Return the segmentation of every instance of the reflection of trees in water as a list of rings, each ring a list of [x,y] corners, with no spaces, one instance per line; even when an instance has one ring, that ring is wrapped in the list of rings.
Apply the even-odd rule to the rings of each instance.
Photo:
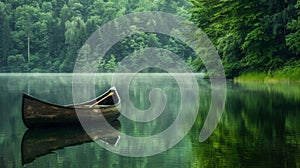
[[[299,139],[300,127],[299,121],[300,115],[296,113],[299,108],[299,88],[293,87],[285,87],[284,91],[282,85],[273,85],[267,89],[257,84],[255,87],[237,86],[233,85],[234,89],[228,88],[227,95],[226,110],[223,114],[221,121],[212,136],[205,142],[200,144],[198,148],[193,148],[194,157],[198,156],[199,165],[203,165],[203,167],[256,167],[296,167],[297,163],[299,167],[299,147],[300,143]],[[204,120],[202,116],[197,122]],[[198,128],[201,128],[202,124],[200,124]],[[204,99],[204,104],[206,104]]]

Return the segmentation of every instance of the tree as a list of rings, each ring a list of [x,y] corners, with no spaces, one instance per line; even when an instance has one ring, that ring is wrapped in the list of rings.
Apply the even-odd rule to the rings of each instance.
[[[300,50],[300,0],[298,0],[296,5],[295,6],[297,10],[297,15],[298,15],[296,19],[294,19],[288,23],[287,28],[292,32],[286,36],[286,39],[287,45],[292,52],[297,55],[298,59],[299,58]]]
[[[24,68],[25,59],[24,58],[21,54],[16,54],[18,55],[13,55],[8,57],[7,59],[7,63],[10,71],[16,71],[14,70],[23,71],[22,69]]]
[[[117,63],[115,62],[116,60],[114,55],[111,55],[110,57],[110,61],[109,59],[108,61],[105,65],[106,72],[114,72],[115,68],[117,67]]]
[[[16,25],[16,29],[18,30],[17,37],[15,38],[21,39],[25,37],[27,38],[27,61],[30,62],[30,42],[31,40],[34,36],[33,30],[34,28],[34,22],[35,24],[38,20],[40,16],[40,10],[39,6],[34,6],[24,5],[17,8],[15,13]],[[22,46],[18,46],[18,47],[23,48]]]
[[[9,24],[10,20],[10,16],[9,14],[10,8],[5,3],[1,2],[0,3],[0,26],[1,24],[0,31],[0,37],[1,41],[0,48],[0,66],[2,67],[7,66],[7,62],[6,60],[10,53],[11,47],[11,35],[10,37],[11,30]]]
[[[65,32],[65,44],[67,48],[66,58],[65,59],[60,67],[60,71],[67,72],[72,72],[76,57],[77,57],[78,51],[82,45],[85,39],[83,39],[87,36],[85,34],[86,26],[83,20],[78,16],[74,17],[72,17],[71,21],[67,21],[65,24],[66,31]]]

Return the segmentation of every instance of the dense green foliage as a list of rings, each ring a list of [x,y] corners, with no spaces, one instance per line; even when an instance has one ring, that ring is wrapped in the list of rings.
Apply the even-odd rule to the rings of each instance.
[[[191,19],[201,28],[206,32],[215,45],[222,59],[227,77],[234,77],[246,72],[258,71],[259,72],[267,72],[280,69],[284,66],[289,66],[299,59],[300,49],[300,1],[294,0],[287,1],[285,0],[254,0],[250,1],[238,0],[191,0],[193,6],[190,11],[192,15]],[[204,67],[198,66],[198,70]]]
[[[76,58],[80,49],[89,36],[101,26],[111,20],[129,13],[145,11],[162,11],[176,14],[188,18],[187,9],[190,5],[187,0],[172,1],[168,0],[157,1],[139,0],[129,0],[125,1],[109,0],[48,0],[44,1],[36,0],[5,0],[0,2],[0,64],[0,72],[72,72]],[[186,59],[192,55],[191,51],[182,52],[183,45],[176,40],[172,46],[170,42],[175,39],[156,34],[148,34],[142,33],[123,40],[110,50],[106,60],[98,64],[101,72],[112,71],[119,61],[127,55],[138,49],[150,46],[155,47],[162,47],[174,52]]]
[[[227,77],[234,77],[246,73],[258,72],[268,74],[283,74],[289,71],[300,70],[291,67],[298,65],[300,50],[300,0],[280,0],[276,1],[266,0],[243,1],[239,0],[190,0],[192,4],[187,0],[172,1],[168,0],[159,1],[137,0],[118,1],[114,0],[49,0],[45,1],[33,0],[24,1],[10,0],[0,1],[0,72],[72,72],[79,50],[91,34],[101,26],[111,20],[130,13],[145,11],[162,11],[176,14],[190,19],[194,22],[205,32],[215,45],[222,59]],[[99,72],[112,72],[123,58],[142,48],[151,47],[157,47],[166,49],[182,57],[191,67],[201,71],[205,69],[200,59],[193,60],[194,55],[191,49],[175,39],[160,34],[146,33],[142,32],[126,38],[119,42],[108,51],[104,60],[99,63]]]

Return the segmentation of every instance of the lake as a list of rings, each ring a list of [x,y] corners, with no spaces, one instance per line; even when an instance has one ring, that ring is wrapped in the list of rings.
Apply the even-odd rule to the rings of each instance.
[[[256,83],[242,83],[238,84],[228,80],[227,85],[225,108],[220,121],[211,136],[204,142],[199,143],[199,134],[209,110],[211,101],[211,88],[209,80],[202,79],[200,75],[195,75],[198,82],[200,100],[197,118],[191,129],[178,144],[167,150],[155,155],[146,157],[136,157],[122,156],[111,152],[92,141],[77,143],[71,141],[76,140],[75,136],[85,134],[74,129],[69,130],[65,128],[46,129],[41,131],[31,131],[24,126],[21,115],[22,93],[24,92],[46,101],[61,105],[73,103],[72,88],[72,75],[68,74],[0,74],[0,167],[101,167],[199,167],[281,167],[300,167],[300,83],[276,83],[272,84]],[[138,109],[147,109],[150,105],[148,97],[151,88],[155,87],[160,88],[164,91],[168,101],[162,114],[154,120],[149,122],[134,122],[123,116],[119,116],[119,131],[130,136],[143,137],[158,134],[170,126],[174,121],[179,112],[180,100],[180,90],[174,79],[170,75],[164,74],[139,74],[131,83],[129,90],[130,100]],[[70,144],[63,148],[36,154],[36,156],[26,160],[29,156],[24,153],[24,146],[29,145],[41,144],[43,139],[53,140],[68,139]],[[99,94],[111,87],[111,74],[100,74],[93,78],[95,82],[94,86],[95,94]],[[27,148],[29,153],[37,152],[46,146],[37,146],[31,149]],[[81,94],[86,98],[90,97],[89,90],[83,89]],[[160,143],[153,142],[152,146],[159,147]],[[127,148],[136,148],[133,144]],[[122,110],[127,110],[125,104],[124,109],[122,103]],[[70,136],[66,137],[67,133],[75,137]],[[46,144],[48,148],[50,143]],[[194,88],[186,88],[192,90]]]

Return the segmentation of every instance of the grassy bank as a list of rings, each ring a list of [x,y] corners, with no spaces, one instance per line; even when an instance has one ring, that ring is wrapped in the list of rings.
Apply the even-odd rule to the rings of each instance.
[[[266,72],[251,72],[243,73],[241,76],[234,78],[235,83],[236,82],[300,82],[300,61],[297,61],[297,62],[291,65],[284,66],[283,68],[277,70]]]

